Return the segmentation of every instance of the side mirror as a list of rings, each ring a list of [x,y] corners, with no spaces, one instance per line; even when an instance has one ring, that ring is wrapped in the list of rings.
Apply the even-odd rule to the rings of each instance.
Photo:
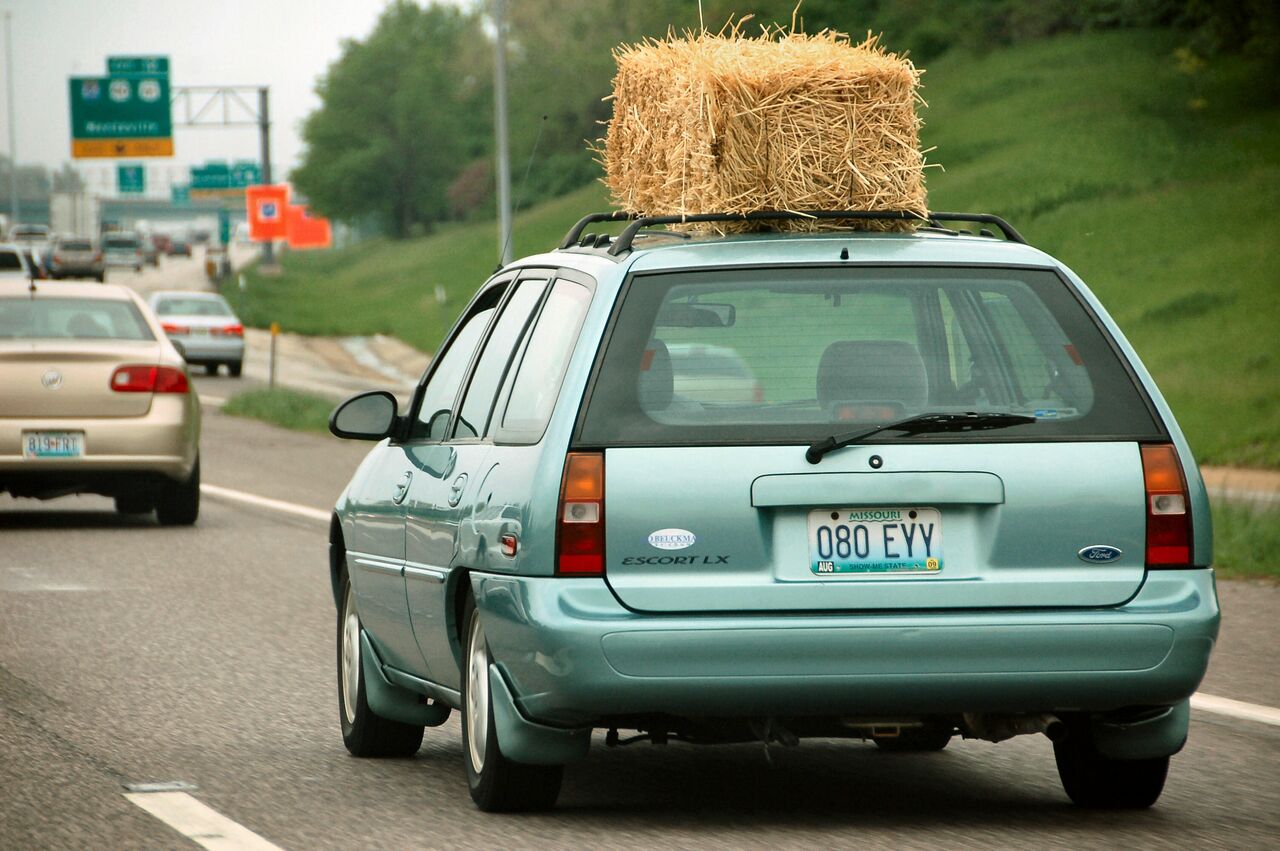
[[[386,391],[369,391],[349,398],[334,409],[329,418],[329,431],[339,438],[379,441],[390,435],[396,423],[398,403],[394,395]]]

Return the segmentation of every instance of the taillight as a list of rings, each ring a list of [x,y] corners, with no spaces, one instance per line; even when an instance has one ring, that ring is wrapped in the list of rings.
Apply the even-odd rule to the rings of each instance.
[[[168,334],[176,334],[185,335],[189,333],[189,327],[173,323],[162,323],[163,330]]]
[[[604,575],[604,462],[602,453],[572,453],[567,454],[558,509],[556,573],[560,575]]]
[[[220,328],[211,328],[210,333],[214,335],[242,337],[244,333],[242,324],[233,324]]]
[[[110,382],[111,389],[118,392],[189,393],[189,386],[187,376],[183,370],[167,366],[143,365],[129,365],[117,368],[112,375]]]
[[[1146,498],[1147,529],[1146,544],[1146,566],[1153,567],[1188,566],[1192,560],[1192,530],[1189,494],[1175,448],[1170,444],[1141,446]]]
[[[100,251],[93,254],[93,262],[100,262],[103,260],[103,256]]]

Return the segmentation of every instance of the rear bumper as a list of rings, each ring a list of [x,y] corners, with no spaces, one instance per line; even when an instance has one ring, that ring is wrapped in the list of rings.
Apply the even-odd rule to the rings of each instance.
[[[635,614],[623,608],[601,580],[472,575],[472,585],[494,658],[509,681],[516,706],[529,720],[563,726],[587,725],[609,716],[658,713],[690,717],[781,715],[790,716],[1105,711],[1135,706],[1174,705],[1187,698],[1203,678],[1217,633],[1219,616],[1212,570],[1153,571],[1137,595],[1122,607],[1083,610],[712,616]]]
[[[137,417],[0,418],[0,491],[36,496],[46,493],[95,492],[99,493],[136,488],[161,478],[180,481],[189,477],[197,457],[200,426],[198,403],[193,394],[156,395],[147,414]],[[27,459],[22,455],[22,433],[26,431],[79,431],[85,434],[85,455],[78,458]]]
[[[181,343],[184,350],[184,356],[188,363],[243,361],[245,344],[242,338],[220,339],[212,339],[207,337],[171,336],[170,339]]]

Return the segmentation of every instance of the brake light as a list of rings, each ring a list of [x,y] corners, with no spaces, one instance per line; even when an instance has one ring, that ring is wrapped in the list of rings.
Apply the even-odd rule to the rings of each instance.
[[[572,452],[567,455],[562,481],[561,494],[558,507],[556,572],[560,575],[604,575],[604,466],[602,453],[582,453]]]
[[[174,367],[150,365],[130,365],[117,368],[112,375],[110,382],[111,389],[117,392],[183,393],[189,393],[189,384],[185,371]]]
[[[1146,565],[1150,567],[1186,566],[1192,562],[1192,531],[1189,494],[1175,448],[1170,444],[1141,446],[1145,487],[1147,520]]]
[[[101,262],[103,258],[102,252],[94,252],[93,258],[93,262]]]
[[[243,326],[239,324],[233,324],[220,328],[211,328],[210,333],[214,335],[243,337]]]
[[[168,334],[177,334],[184,335],[188,334],[190,329],[186,326],[173,323],[162,323],[163,330]]]

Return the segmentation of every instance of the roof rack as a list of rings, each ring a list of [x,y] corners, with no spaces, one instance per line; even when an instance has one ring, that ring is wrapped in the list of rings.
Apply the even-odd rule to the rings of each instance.
[[[1028,243],[1015,228],[999,216],[982,213],[932,212],[924,216],[911,211],[760,211],[742,214],[729,213],[647,216],[642,217],[626,212],[595,213],[585,216],[570,229],[558,247],[564,250],[575,245],[588,225],[597,222],[629,221],[630,223],[612,243],[608,250],[609,255],[617,256],[631,249],[633,240],[640,231],[655,225],[710,222],[817,219],[902,220],[915,220],[923,222],[930,228],[945,230],[941,222],[964,222],[995,225],[1003,234],[1006,240],[1022,244]]]

